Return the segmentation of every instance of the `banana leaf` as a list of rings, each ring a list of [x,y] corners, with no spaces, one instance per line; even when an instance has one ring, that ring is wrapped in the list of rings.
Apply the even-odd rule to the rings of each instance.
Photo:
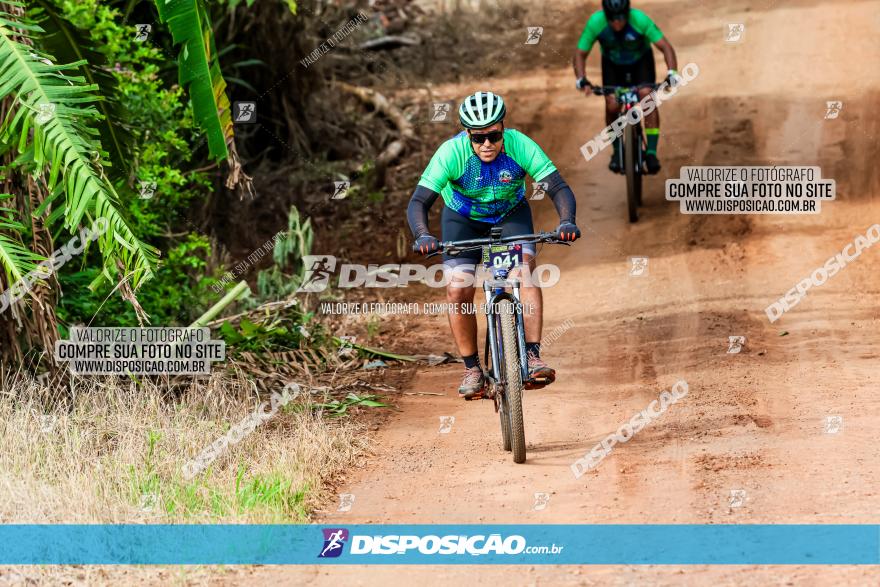
[[[178,60],[179,82],[182,87],[188,88],[193,106],[195,122],[206,134],[210,156],[215,160],[227,159],[229,152],[227,146],[233,141],[233,127],[229,101],[225,92],[226,84],[220,69],[210,21],[204,6],[196,0],[155,0],[161,22],[168,24],[174,43],[182,45]]]

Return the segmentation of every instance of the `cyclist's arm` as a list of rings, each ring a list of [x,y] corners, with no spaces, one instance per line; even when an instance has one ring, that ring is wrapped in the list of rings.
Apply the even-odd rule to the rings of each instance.
[[[550,197],[562,221],[574,222],[576,207],[574,195],[569,187],[563,179],[555,166],[536,142],[526,135],[514,129],[508,129],[505,134],[505,149],[508,153],[535,181],[547,183],[546,192]]]
[[[428,226],[428,211],[449,181],[453,178],[461,175],[463,165],[462,161],[466,161],[469,147],[468,140],[460,134],[443,143],[432,157],[420,179],[407,208],[407,219],[414,238],[430,233]]]
[[[607,22],[602,11],[600,10],[591,15],[579,39],[573,58],[573,66],[576,79],[585,78],[585,67],[588,56],[602,29],[606,26]]]
[[[576,79],[579,79],[585,76],[585,70],[586,64],[590,51],[583,51],[579,49],[576,49],[572,62]]]
[[[407,210],[407,219],[414,238],[417,239],[422,235],[429,234],[428,221],[428,211],[440,194],[422,185],[418,185],[415,190],[409,203]]]
[[[677,57],[674,49],[665,37],[665,36],[653,44],[663,53],[668,70],[669,69],[678,71],[677,61]]]
[[[630,21],[634,29],[642,34],[662,52],[668,69],[677,70],[677,58],[673,48],[659,28],[647,14],[640,10],[636,9],[632,9],[630,13]]]
[[[576,202],[574,194],[561,175],[558,171],[554,171],[541,180],[548,184],[546,191],[553,203],[556,209],[560,219],[560,223],[569,222],[576,225]]]

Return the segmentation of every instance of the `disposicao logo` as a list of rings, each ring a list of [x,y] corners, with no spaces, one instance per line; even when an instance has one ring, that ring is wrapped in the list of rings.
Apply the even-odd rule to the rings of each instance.
[[[350,551],[352,555],[370,554],[375,555],[406,555],[412,550],[424,555],[467,555],[476,556],[493,554],[500,555],[513,555],[528,552],[528,548],[546,549],[546,552],[551,552],[550,547],[527,547],[525,538],[518,535],[503,537],[499,534],[469,536],[465,535],[447,535],[443,536],[433,535],[424,536],[412,535],[380,535],[374,536],[356,535],[352,536]]]
[[[318,558],[338,558],[347,547],[349,556],[366,555],[406,556],[411,555],[461,555],[478,556],[557,555],[563,551],[564,545],[542,545],[528,546],[525,537],[521,535],[482,534],[478,535],[414,535],[410,534],[376,535],[350,534],[346,528],[323,528],[324,542]]]
[[[326,528],[322,530],[324,537],[323,547],[318,558],[333,558],[338,557],[342,554],[344,546],[349,537],[349,530],[342,528]]]

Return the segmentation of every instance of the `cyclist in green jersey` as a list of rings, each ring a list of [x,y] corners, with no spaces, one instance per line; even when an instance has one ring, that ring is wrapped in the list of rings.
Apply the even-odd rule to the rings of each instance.
[[[532,217],[525,191],[526,174],[543,184],[560,217],[557,233],[561,239],[572,242],[581,236],[575,220],[576,205],[574,195],[546,154],[532,139],[519,131],[504,126],[506,107],[502,98],[490,92],[477,92],[464,100],[459,109],[459,120],[466,129],[443,143],[432,157],[415,190],[407,210],[408,221],[418,250],[424,254],[438,251],[440,241],[429,233],[428,210],[441,195],[444,203],[441,217],[442,241],[452,241],[487,237],[492,226],[501,226],[503,236],[534,233]],[[478,357],[476,314],[460,309],[473,303],[475,290],[471,276],[480,260],[480,250],[453,257],[443,256],[448,271],[447,300],[458,309],[449,313],[450,328],[465,364],[465,372],[459,392],[466,400],[482,395],[486,382]],[[523,279],[521,292],[529,372],[528,388],[541,387],[555,380],[555,372],[540,357],[542,318],[542,291],[527,279]],[[535,271],[535,245],[523,244],[524,261]]]
[[[602,55],[602,86],[634,86],[639,84],[656,82],[655,65],[651,46],[652,42],[663,54],[668,70],[667,79],[671,81],[677,74],[677,59],[673,47],[652,20],[641,10],[631,8],[629,0],[602,0],[603,9],[592,14],[587,23],[579,40],[573,61],[577,88],[590,96],[592,85],[585,76],[585,64],[594,42],[599,41]],[[654,174],[660,170],[660,163],[656,153],[659,139],[659,113],[657,108],[645,117],[647,145],[645,162],[649,173]],[[619,107],[614,95],[606,95],[606,124],[610,124],[619,116]],[[609,168],[615,172],[620,172],[618,160],[619,138],[613,141],[613,152]],[[640,98],[649,95],[653,88],[645,87],[638,89]]]

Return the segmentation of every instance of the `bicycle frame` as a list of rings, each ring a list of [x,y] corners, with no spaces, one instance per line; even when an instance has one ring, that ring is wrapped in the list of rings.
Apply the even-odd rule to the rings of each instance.
[[[639,146],[627,145],[625,139],[625,133],[620,137],[621,147],[618,151],[618,164],[620,169],[624,171],[625,165],[625,155],[626,149],[635,148],[636,164],[636,169],[638,173],[642,173],[642,168],[644,152],[642,148],[643,134],[641,122],[635,124],[635,133]],[[615,92],[615,97],[620,106],[620,116],[625,116],[633,108],[639,104],[639,98],[636,87],[629,88],[617,88]]]
[[[479,398],[493,398],[495,411],[500,417],[503,449],[512,453],[514,463],[523,463],[526,459],[526,445],[523,418],[522,393],[529,379],[525,337],[525,325],[519,278],[510,279],[510,273],[523,266],[524,256],[520,244],[556,243],[570,246],[570,242],[562,241],[557,233],[546,233],[502,236],[503,227],[492,226],[489,237],[439,243],[438,250],[428,253],[428,257],[443,253],[453,257],[472,250],[481,250],[483,263],[491,269],[491,279],[487,279],[482,285],[486,300],[486,315],[487,321],[485,362],[486,368],[484,372],[490,392],[486,393],[484,388],[479,390]],[[515,313],[513,319],[501,313],[502,309]],[[517,362],[521,373],[516,373]]]
[[[613,94],[620,107],[619,112],[620,116],[626,116],[629,111],[640,103],[640,98],[638,92],[640,88],[649,87],[656,90],[658,84],[644,83],[634,86],[604,86],[594,88],[593,93],[597,95],[606,95]],[[636,155],[637,170],[641,175],[644,159],[643,147],[644,137],[641,121],[635,125],[636,134],[640,143],[635,153]],[[618,166],[622,171],[624,168],[625,149],[634,147],[625,144],[624,135],[619,138],[621,147],[618,152]]]
[[[502,344],[500,338],[500,316],[497,311],[499,301],[509,300],[516,315],[516,322],[518,353],[522,381],[528,381],[528,362],[526,353],[523,309],[521,299],[519,279],[508,279],[511,270],[506,266],[492,266],[492,279],[483,282],[483,288],[486,299],[487,337],[484,361],[487,367],[491,364],[491,369],[487,369],[486,375],[495,391],[495,409],[499,409],[499,390],[502,394],[507,383],[502,376]],[[481,249],[486,246],[519,242],[528,243],[555,243],[570,246],[568,242],[560,241],[555,233],[548,233],[517,235],[502,237],[502,228],[493,226],[490,231],[490,237],[462,241],[441,243],[441,250],[427,255],[431,257],[447,250],[452,256],[468,250]]]

